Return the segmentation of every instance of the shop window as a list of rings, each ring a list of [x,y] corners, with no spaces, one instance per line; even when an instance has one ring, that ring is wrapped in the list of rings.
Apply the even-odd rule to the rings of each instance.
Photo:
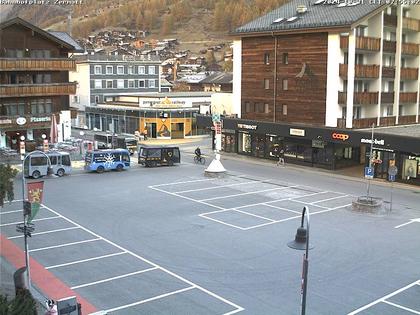
[[[282,60],[283,60],[283,64],[287,64],[285,65],[289,64],[288,55],[288,53],[283,53]]]
[[[238,153],[243,153],[250,154],[252,151],[251,140],[252,138],[250,134],[240,132],[238,135]]]
[[[264,56],[264,63],[265,65],[269,65],[270,61],[269,63],[270,54],[269,53],[265,53]]]
[[[344,150],[343,158],[346,159],[352,159],[352,147],[345,147]]]
[[[288,81],[287,79],[283,79],[282,82],[282,89],[286,91],[287,89],[288,91]]]
[[[269,89],[269,79],[264,79],[264,89]]]
[[[288,112],[287,105],[283,104],[282,107],[282,113],[283,115],[287,115]]]

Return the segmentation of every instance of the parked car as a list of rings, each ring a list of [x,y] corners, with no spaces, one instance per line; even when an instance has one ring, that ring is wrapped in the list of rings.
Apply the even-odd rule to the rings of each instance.
[[[155,146],[151,147],[147,146],[140,146],[138,152],[138,163],[146,166],[147,167],[154,167],[160,165],[166,165],[171,166],[176,163],[180,163],[181,159],[180,155],[180,151],[178,147]]]

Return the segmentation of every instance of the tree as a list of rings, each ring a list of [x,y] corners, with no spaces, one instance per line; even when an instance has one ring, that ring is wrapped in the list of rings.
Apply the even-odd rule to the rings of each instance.
[[[37,315],[36,303],[29,290],[24,289],[19,291],[13,300],[9,301],[7,300],[7,296],[0,295],[0,315]]]
[[[12,168],[9,164],[5,165],[6,164],[0,164],[0,206],[3,207],[4,203],[5,200],[12,201],[14,198],[14,185],[13,180],[16,176],[18,172],[17,170]]]

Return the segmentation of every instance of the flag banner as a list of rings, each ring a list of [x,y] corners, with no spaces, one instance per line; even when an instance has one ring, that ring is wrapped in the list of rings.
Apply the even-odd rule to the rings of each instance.
[[[31,204],[31,213],[27,219],[27,223],[31,223],[31,222],[35,217],[39,211],[40,207],[41,202],[42,204],[43,190],[44,183],[43,181],[40,181],[36,182],[28,182],[27,184],[28,200]]]

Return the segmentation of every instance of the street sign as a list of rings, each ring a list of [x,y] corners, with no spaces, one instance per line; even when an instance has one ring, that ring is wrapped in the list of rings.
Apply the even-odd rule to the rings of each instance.
[[[396,181],[395,180],[395,175],[393,175],[389,174],[388,180],[392,182]]]
[[[394,176],[395,178],[395,174],[396,176],[398,172],[398,168],[394,165],[393,165],[389,167],[388,170],[388,174]]]
[[[374,175],[374,168],[372,167],[365,167],[365,174],[364,172],[365,178],[369,179],[373,179]]]

